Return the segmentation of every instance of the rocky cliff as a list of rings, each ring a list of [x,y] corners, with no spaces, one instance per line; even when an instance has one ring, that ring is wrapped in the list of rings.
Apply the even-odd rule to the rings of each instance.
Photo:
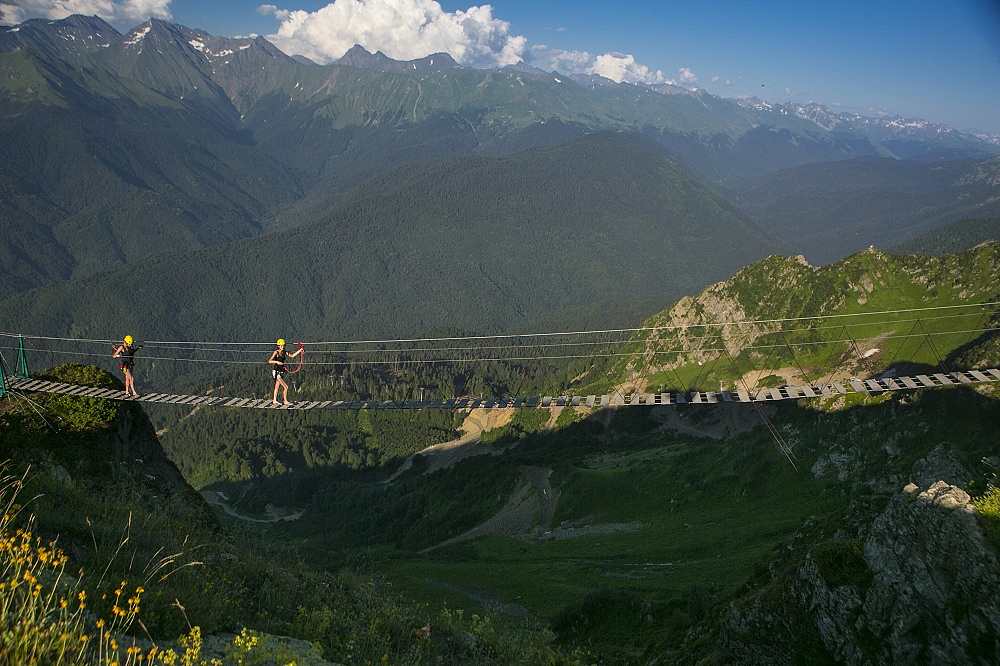
[[[885,497],[858,496],[844,527],[833,538],[795,542],[771,564],[771,582],[752,596],[732,605],[722,621],[717,654],[723,661],[750,664],[829,662],[848,664],[1000,664],[1000,570],[996,552],[985,538],[981,520],[961,484],[973,476],[942,446],[914,463],[908,483]]]

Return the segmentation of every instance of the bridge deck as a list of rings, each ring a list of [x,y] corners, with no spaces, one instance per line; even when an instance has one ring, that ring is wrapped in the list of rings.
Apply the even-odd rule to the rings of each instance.
[[[557,406],[617,407],[692,404],[714,404],[730,402],[767,402],[825,397],[861,393],[872,394],[928,388],[1000,382],[1000,369],[983,369],[902,377],[861,380],[853,378],[846,383],[836,383],[736,391],[642,394],[571,395],[534,397],[468,398],[413,400],[301,401],[288,406],[273,404],[269,399],[150,393],[136,398],[126,397],[122,391],[54,382],[37,379],[5,378],[10,391],[41,392],[146,403],[267,409],[300,410],[327,409],[331,410],[434,409],[546,408]]]

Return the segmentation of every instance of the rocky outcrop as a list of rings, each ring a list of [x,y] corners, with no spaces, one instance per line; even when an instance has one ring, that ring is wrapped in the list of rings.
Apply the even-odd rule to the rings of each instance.
[[[923,483],[910,483],[893,494],[881,510],[855,521],[859,529],[854,537],[832,539],[788,548],[801,554],[787,556],[794,564],[779,573],[773,565],[771,585],[733,606],[723,621],[718,643],[725,659],[741,663],[797,663],[816,660],[848,664],[1000,664],[1000,568],[995,550],[988,544],[966,490],[942,480],[925,483],[935,469],[942,477],[958,471],[947,452],[939,448],[915,465],[912,476]]]
[[[872,524],[864,544],[864,560],[875,574],[854,627],[844,627],[844,638],[858,642],[861,632],[876,637],[875,658],[886,663],[954,664],[959,663],[1000,663],[1000,576],[996,555],[986,543],[967,493],[960,488],[939,480],[924,490],[912,483],[890,501],[886,509]]]

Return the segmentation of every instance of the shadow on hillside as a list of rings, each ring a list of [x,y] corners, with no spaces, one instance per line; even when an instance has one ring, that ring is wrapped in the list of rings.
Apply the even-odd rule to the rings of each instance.
[[[877,475],[884,475],[886,467],[910,460],[896,471],[905,478],[910,463],[940,443],[960,450],[971,470],[982,458],[993,454],[989,422],[1000,422],[1000,401],[964,386],[888,393],[888,402],[840,404],[831,411],[792,401],[769,403],[763,412],[760,405],[741,404],[607,409],[550,431],[503,435],[488,446],[495,455],[472,456],[430,473],[427,457],[417,456],[412,467],[389,484],[395,465],[354,471],[339,465],[304,468],[246,482],[213,483],[202,491],[221,494],[232,513],[248,518],[242,526],[279,549],[305,544],[310,556],[328,564],[359,548],[412,554],[477,526],[501,510],[526,467],[553,470],[554,489],[577,471],[621,464],[677,466],[683,484],[703,484],[701,456],[717,456],[725,467],[737,459],[744,460],[725,474],[726,486],[752,494],[774,473],[813,476],[815,463],[835,449],[840,456],[860,445],[858,456]],[[721,407],[750,422],[750,427],[718,437],[700,436],[692,432],[717,419]],[[659,411],[673,409],[689,430],[672,429]],[[933,367],[910,365],[907,371],[932,372]],[[792,467],[781,448],[786,445],[795,457]],[[774,439],[774,431],[781,432],[781,446]]]

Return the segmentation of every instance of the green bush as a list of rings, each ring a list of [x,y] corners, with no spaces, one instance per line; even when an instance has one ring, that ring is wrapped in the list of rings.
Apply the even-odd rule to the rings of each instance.
[[[125,407],[122,403],[112,400],[55,394],[48,399],[48,406],[54,413],[79,430],[101,429],[107,427],[117,419]],[[109,389],[123,389],[122,385],[105,371],[93,366],[72,363],[58,367],[46,374],[44,378],[63,383]]]
[[[856,585],[864,592],[872,580],[873,574],[863,559],[861,543],[855,540],[839,539],[820,543],[812,552],[813,560],[827,584],[831,588],[846,585]]]
[[[771,374],[773,375],[768,375],[759,379],[756,384],[758,388],[777,388],[783,386],[787,383],[783,377]]]
[[[994,486],[990,486],[989,490],[980,497],[973,500],[973,504],[981,516],[985,527],[985,531],[987,538],[996,549],[1000,551],[1000,487]]]

